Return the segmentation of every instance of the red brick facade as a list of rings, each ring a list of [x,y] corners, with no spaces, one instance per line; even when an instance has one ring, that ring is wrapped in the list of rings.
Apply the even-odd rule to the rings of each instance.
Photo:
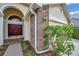
[[[31,43],[32,47],[35,47],[35,17],[36,16],[32,15],[30,17],[30,26],[31,30],[30,28],[31,34],[30,32],[31,36]]]
[[[48,24],[48,14],[49,16],[48,11],[49,10],[48,6],[43,6],[43,7],[38,9],[37,12],[37,47],[39,51],[46,50],[44,43],[44,39],[45,41],[44,36],[44,30],[45,28]]]
[[[47,49],[46,47],[45,49],[44,40],[45,40],[44,37],[44,30],[46,26],[47,26],[49,22],[48,23],[49,12],[48,14],[49,10],[49,9],[48,5],[43,6],[41,7],[35,4],[33,7],[35,7],[32,9],[36,12],[37,16],[37,47],[38,51],[42,51]],[[35,17],[34,19],[35,15],[32,15],[30,19],[31,19],[31,44],[34,48],[35,46]]]

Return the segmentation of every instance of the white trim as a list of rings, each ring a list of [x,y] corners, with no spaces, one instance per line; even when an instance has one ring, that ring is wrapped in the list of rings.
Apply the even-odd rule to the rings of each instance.
[[[5,27],[6,26],[4,35],[5,34],[6,34],[4,38],[7,39],[20,38],[24,36],[24,32],[22,30],[23,34],[22,35],[12,36],[8,37],[8,24],[22,24],[20,25],[24,26],[23,23],[23,22],[14,21],[8,20],[4,20],[5,25],[6,23]],[[24,28],[21,29],[24,30]]]
[[[4,14],[0,11],[0,17],[3,17]]]
[[[13,14],[9,15],[6,19],[10,19],[8,18],[12,16],[18,16],[23,22],[23,17],[21,17],[15,14]],[[22,11],[21,13],[23,14]]]
[[[42,3],[37,3],[37,5],[40,5],[38,6],[42,7]]]
[[[0,8],[1,13],[3,13],[3,11],[7,8],[14,8],[22,12],[24,16],[24,13],[20,8],[16,6],[16,3],[11,4],[13,3],[9,4],[11,3],[4,5]]]
[[[25,15],[24,20],[28,20],[27,18],[29,18],[27,17],[29,12],[29,13],[33,5],[33,2],[28,9]],[[29,39],[28,39],[29,42],[31,40],[31,36],[29,36]],[[29,26],[30,26],[30,20],[29,20]],[[29,30],[31,29],[29,28]],[[24,23],[26,23],[24,22]],[[29,32],[30,33],[30,31]],[[25,32],[24,32],[25,33]],[[30,34],[29,35],[30,35]]]
[[[23,25],[23,22],[17,21],[8,20],[7,23],[10,24],[19,24]]]
[[[25,19],[24,17],[25,20],[27,16],[33,5],[33,2],[28,9],[25,15]]]
[[[10,36],[7,38],[5,39],[14,39],[23,38],[25,36],[21,35],[16,35],[18,36]]]
[[[3,45],[4,39],[4,32],[3,34],[4,26],[3,28],[4,24],[3,20],[4,22],[3,17],[1,14],[0,19],[0,45]]]
[[[29,26],[29,21],[25,16],[24,23],[24,41],[28,40],[29,42],[30,38],[30,33],[29,35],[30,31]]]

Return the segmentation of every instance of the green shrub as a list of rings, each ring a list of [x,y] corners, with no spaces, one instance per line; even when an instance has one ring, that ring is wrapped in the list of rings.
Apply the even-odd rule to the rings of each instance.
[[[26,55],[29,56],[36,56],[37,55],[34,51],[30,50],[28,50],[27,52],[26,50]]]
[[[74,27],[73,34],[73,38],[78,39],[79,39],[79,28],[78,27]]]
[[[23,43],[23,51],[27,50],[29,47],[30,46],[25,43]]]
[[[24,42],[22,45],[23,52],[25,56],[36,56],[37,55],[33,48],[28,44],[30,43]]]
[[[4,48],[1,44],[0,46],[0,50],[2,50]]]
[[[64,25],[62,26],[47,26],[45,29],[45,36],[44,37],[46,41],[44,42],[50,41],[50,45],[51,44],[53,48],[56,53],[56,55],[69,54],[67,55],[71,54],[74,49],[74,46],[72,41],[73,27],[70,25]],[[48,42],[47,46],[49,44]]]

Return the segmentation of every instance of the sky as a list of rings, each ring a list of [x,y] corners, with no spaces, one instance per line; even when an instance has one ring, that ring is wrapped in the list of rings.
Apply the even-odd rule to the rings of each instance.
[[[79,18],[79,3],[68,3],[67,6],[69,13],[72,19],[73,18]]]

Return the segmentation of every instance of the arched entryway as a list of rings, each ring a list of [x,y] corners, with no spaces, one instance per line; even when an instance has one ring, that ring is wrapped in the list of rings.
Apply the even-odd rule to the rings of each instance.
[[[4,9],[3,13],[4,15],[3,20],[4,18],[4,40],[5,42],[3,43],[11,41],[10,42],[10,44],[12,40],[12,42],[19,41],[23,41],[24,37],[23,33],[24,34],[23,30],[24,30],[23,26],[24,28],[24,21],[23,17],[24,17],[23,13],[18,9],[16,8],[9,7],[5,9]]]
[[[9,4],[9,3],[8,4],[4,4],[0,7],[0,27],[1,27],[1,30],[0,30],[1,32],[0,33],[1,34],[0,37],[1,39],[0,39],[1,41],[0,41],[0,45],[4,45],[5,39],[7,42],[8,40],[17,39],[20,38],[21,40],[27,41],[27,40],[30,40],[30,20],[27,17],[26,13],[28,13],[29,7],[27,5],[26,6],[24,4],[16,4],[17,3]],[[20,33],[16,34],[16,36],[10,36],[8,35],[9,33],[8,31],[9,31],[8,28],[9,27],[8,24],[15,24],[16,25],[17,24],[18,25],[18,28],[21,28],[22,25],[22,30],[19,31],[21,32],[20,34],[22,34],[22,35],[18,35]],[[15,26],[11,25],[11,27],[15,27]],[[21,25],[20,27],[19,25]],[[17,32],[17,30],[15,32]],[[23,39],[21,39],[22,37]],[[13,34],[10,34],[13,35]],[[20,19],[18,20],[18,19]],[[16,26],[17,27],[17,26]]]

